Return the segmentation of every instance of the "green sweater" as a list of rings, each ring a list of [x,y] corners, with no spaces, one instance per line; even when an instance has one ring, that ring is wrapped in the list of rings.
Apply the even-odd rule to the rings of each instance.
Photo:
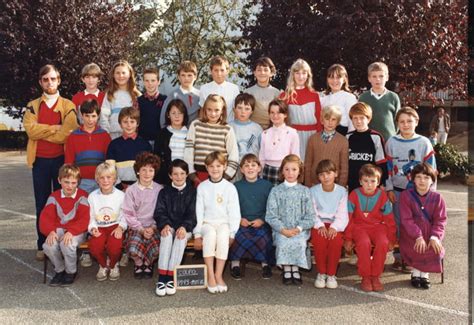
[[[359,97],[359,101],[368,104],[372,109],[373,114],[371,122],[370,122],[368,127],[382,134],[384,141],[395,135],[397,131],[395,119],[396,114],[400,107],[400,100],[397,94],[389,90],[379,99],[372,95],[370,90],[365,92]]]

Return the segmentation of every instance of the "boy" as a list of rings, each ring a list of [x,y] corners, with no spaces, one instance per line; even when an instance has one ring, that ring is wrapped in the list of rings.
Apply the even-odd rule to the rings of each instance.
[[[54,191],[49,197],[46,205],[41,213],[40,224],[40,230],[43,235],[47,236],[43,248],[44,252],[54,266],[55,274],[53,278],[50,282],[50,286],[69,286],[73,283],[76,276],[77,268],[77,247],[84,241],[89,220],[89,208],[86,192],[77,188],[80,181],[80,169],[73,165],[65,164],[59,170],[59,175],[58,180],[61,186],[61,190]]]
[[[274,263],[274,254],[271,228],[265,222],[266,206],[268,197],[273,186],[272,183],[258,177],[261,171],[261,165],[256,155],[248,152],[242,159],[240,163],[240,170],[244,177],[243,179],[235,183],[238,195],[241,215],[240,227],[236,235],[230,250],[231,270],[231,275],[235,280],[240,280],[241,276],[240,263],[240,259],[250,259],[261,263],[262,267],[262,279],[269,279],[272,275],[272,271],[270,265]]]
[[[371,89],[365,92],[360,96],[359,101],[366,103],[373,109],[373,116],[369,127],[382,134],[383,138],[387,139],[396,134],[395,119],[396,114],[400,107],[400,100],[397,94],[384,87],[389,78],[389,74],[387,65],[381,62],[374,62],[368,66],[368,80],[371,85]]]
[[[80,112],[80,108],[83,103],[87,100],[93,99],[97,100],[99,106],[101,108],[105,93],[99,90],[98,86],[100,79],[103,75],[103,73],[98,65],[94,63],[91,63],[84,66],[81,72],[81,80],[84,84],[86,88],[82,91],[77,92],[72,98],[72,102],[75,104],[77,112]],[[82,115],[78,114],[80,125],[82,122]]]
[[[194,87],[194,83],[197,77],[197,68],[195,63],[191,61],[183,61],[178,67],[178,76],[179,86],[171,92],[164,103],[160,118],[160,124],[161,128],[164,128],[166,124],[166,110],[170,101],[174,99],[180,99],[185,104],[188,115],[188,121],[187,125],[188,129],[191,122],[197,119],[200,107],[199,102],[200,91]]]
[[[226,80],[230,69],[229,62],[227,59],[221,56],[216,56],[211,59],[210,68],[211,74],[213,81],[209,83],[203,85],[200,90],[200,97],[199,104],[201,108],[203,106],[205,101],[210,94],[216,94],[224,97],[226,103],[226,107],[230,108],[234,106],[234,101],[235,97],[239,94],[239,87],[236,85],[227,81]],[[227,122],[233,121],[233,111],[230,109],[228,109],[227,116]]]
[[[243,93],[237,96],[235,100],[234,115],[235,119],[228,124],[233,128],[235,134],[239,153],[239,162],[245,154],[251,153],[255,155],[259,155],[260,143],[260,137],[263,130],[260,125],[250,120],[250,117],[254,111],[255,107],[255,99],[251,94]],[[238,172],[236,175],[235,182],[241,179],[242,175]]]
[[[349,116],[356,130],[350,132],[346,135],[349,146],[349,161],[348,184],[349,193],[360,185],[358,181],[359,170],[364,164],[371,163],[379,166],[382,170],[381,185],[385,186],[387,175],[387,169],[384,148],[384,140],[380,133],[369,128],[369,124],[372,118],[372,109],[367,103],[359,102],[350,107]]]
[[[280,90],[270,85],[271,78],[275,75],[276,71],[275,65],[271,59],[267,57],[261,57],[255,62],[254,71],[254,75],[257,83],[251,87],[244,90],[244,93],[252,94],[255,98],[256,102],[254,111],[251,117],[252,121],[258,123],[263,129],[267,129],[270,125],[270,120],[268,112],[268,105],[271,101],[279,96],[281,92]]]
[[[165,99],[166,101],[167,96],[160,94],[158,88],[160,84],[159,70],[155,68],[146,68],[143,73],[143,77],[145,89],[145,93],[137,98],[141,119],[138,130],[138,135],[150,143],[152,147],[160,129],[160,117],[163,110]]]
[[[322,132],[315,133],[309,138],[306,153],[304,165],[305,167],[305,173],[304,182],[306,186],[311,187],[319,183],[316,171],[316,168],[320,161],[327,159],[331,160],[336,164],[338,172],[338,178],[336,183],[344,187],[347,185],[348,175],[348,143],[347,139],[335,130],[340,121],[342,116],[341,112],[337,106],[328,106],[323,108],[321,115],[321,120],[324,128]]]
[[[108,146],[111,141],[110,135],[104,130],[98,126],[98,121],[100,114],[100,107],[95,99],[86,99],[80,107],[83,124],[76,130],[71,133],[67,140],[65,150],[65,163],[70,164],[76,164],[80,169],[82,179],[79,187],[89,193],[98,188],[95,178],[95,172],[96,166],[105,161]]]
[[[344,233],[344,248],[349,252],[355,247],[358,259],[358,273],[362,277],[361,288],[364,291],[384,291],[383,285],[380,281],[380,276],[383,272],[387,252],[392,249],[396,241],[396,227],[393,216],[391,204],[385,192],[378,187],[382,174],[382,172],[380,168],[371,164],[366,164],[360,169],[359,178],[361,186],[353,191],[349,196],[348,201],[349,223]]]
[[[131,107],[126,107],[121,110],[118,117],[119,124],[123,132],[122,136],[115,139],[111,142],[108,148],[106,157],[107,161],[113,161],[117,168],[117,176],[119,184],[118,188],[124,190],[130,185],[134,183],[137,179],[133,167],[135,163],[135,157],[140,153],[146,151],[151,152],[152,148],[149,142],[137,135],[137,129],[140,122],[140,111]]]

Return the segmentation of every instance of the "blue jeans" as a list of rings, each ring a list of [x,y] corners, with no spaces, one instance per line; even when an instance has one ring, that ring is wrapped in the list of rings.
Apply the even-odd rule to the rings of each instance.
[[[46,204],[48,198],[52,192],[60,188],[60,185],[58,181],[58,175],[59,169],[64,163],[64,156],[60,156],[55,158],[42,158],[36,157],[32,170],[36,212],[36,228],[38,237],[37,242],[37,249],[42,251],[46,237],[40,232],[39,227],[40,214]]]

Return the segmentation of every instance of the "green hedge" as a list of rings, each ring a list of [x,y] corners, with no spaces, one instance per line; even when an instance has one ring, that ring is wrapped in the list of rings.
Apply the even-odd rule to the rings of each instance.
[[[458,177],[465,177],[469,175],[471,171],[471,162],[468,156],[460,152],[457,147],[452,144],[446,143],[448,144],[438,144],[434,147],[437,167],[438,171],[445,174],[449,173],[451,175]]]
[[[3,130],[1,131],[0,132],[0,148],[3,149],[26,149],[26,148],[28,137],[25,131],[11,131]]]

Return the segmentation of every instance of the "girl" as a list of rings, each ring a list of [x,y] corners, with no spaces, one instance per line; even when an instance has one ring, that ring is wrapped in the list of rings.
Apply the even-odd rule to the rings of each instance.
[[[291,122],[291,126],[298,131],[300,142],[300,149],[301,159],[304,160],[307,142],[310,136],[316,132],[322,130],[322,125],[319,119],[321,114],[321,106],[318,93],[314,90],[313,85],[311,68],[307,62],[302,59],[298,59],[292,64],[290,71],[285,92],[281,93],[279,98],[284,100],[288,104],[289,116]]]
[[[287,126],[286,123],[288,116],[288,106],[284,101],[277,99],[270,101],[268,109],[270,117],[271,127],[261,133],[261,142],[259,156],[260,163],[263,167],[262,178],[267,180],[276,185],[279,183],[279,179],[278,172],[283,158],[289,154],[300,155],[299,137],[295,129]]]
[[[188,130],[186,126],[188,122],[187,110],[185,104],[180,99],[172,99],[169,103],[166,109],[165,118],[165,125],[167,126],[160,130],[155,141],[154,152],[157,155],[161,158],[161,168],[157,175],[156,179],[157,183],[170,185],[170,179],[168,172],[172,161],[176,159],[183,159],[184,157],[185,142]]]
[[[199,120],[193,121],[190,126],[186,141],[184,155],[184,159],[188,164],[190,172],[189,176],[196,186],[201,182],[207,179],[208,175],[204,162],[208,154],[214,151],[220,152],[224,154],[227,160],[226,168],[224,177],[230,180],[236,173],[238,166],[238,148],[234,131],[226,122],[227,113],[225,100],[222,96],[211,94],[206,99],[203,106],[200,111],[200,116]]]
[[[314,225],[315,214],[310,192],[308,188],[298,183],[299,176],[303,174],[303,162],[297,155],[291,154],[283,159],[279,173],[280,177],[284,179],[284,183],[274,187],[270,193],[267,203],[267,207],[265,220],[273,228],[274,244],[276,247],[276,263],[283,266],[283,276],[282,280],[284,284],[288,285],[292,283],[297,285],[302,284],[302,279],[299,271],[299,267],[309,269],[310,267],[306,255],[307,241],[310,235],[309,231]]]
[[[311,231],[311,240],[313,247],[318,273],[314,284],[316,288],[328,288],[333,289],[337,288],[336,272],[340,257],[343,244],[343,233],[348,223],[347,198],[347,190],[334,182],[338,175],[336,164],[332,161],[328,159],[320,161],[316,168],[316,173],[319,179],[320,183],[310,188],[310,190],[316,212],[314,225]]]
[[[196,250],[200,250],[202,247],[204,260],[207,267],[208,279],[208,286],[207,290],[211,293],[222,292],[226,292],[228,288],[223,279],[223,272],[227,258],[229,249],[239,228],[241,218],[238,194],[234,185],[223,178],[227,163],[225,155],[223,153],[215,151],[206,156],[204,163],[209,174],[209,179],[201,183],[197,189],[196,210],[197,224],[193,231],[195,238],[194,246]],[[214,256],[216,261],[214,269]]]
[[[122,108],[132,106],[138,110],[137,98],[142,94],[137,90],[134,70],[128,62],[124,60],[120,60],[114,64],[109,74],[109,82],[106,91],[106,95],[102,104],[100,119],[100,126],[109,133],[112,139],[119,137],[122,133],[118,120],[118,116]]]
[[[414,183],[415,187],[402,192],[400,196],[400,249],[403,260],[413,267],[411,275],[411,284],[416,288],[429,289],[431,285],[429,279],[429,272],[439,273],[443,271],[441,262],[444,256],[444,248],[441,242],[444,236],[447,220],[446,205],[444,200],[439,193],[432,190],[431,186],[436,180],[436,171],[428,163],[423,163],[414,167],[411,173],[411,179]]]
[[[155,292],[157,296],[173,295],[176,291],[173,280],[173,272],[175,267],[180,264],[188,241],[192,234],[191,233],[196,224],[195,205],[196,207],[196,191],[192,184],[186,180],[189,171],[188,166],[182,159],[176,159],[171,162],[169,169],[169,177],[172,181],[171,185],[166,185],[159,193],[154,215],[158,230],[161,234],[160,251],[158,263],[158,268],[159,276]]]
[[[153,182],[156,170],[160,168],[160,159],[152,153],[144,152],[137,155],[134,165],[134,170],[137,175],[138,181],[127,188],[122,208],[122,212],[126,219],[129,228],[126,249],[129,255],[134,261],[135,265],[134,270],[134,275],[136,279],[147,278],[151,278],[153,274],[152,266],[158,256],[159,246],[159,235],[153,215],[156,205],[157,197],[163,186]]]
[[[340,110],[342,114],[342,118],[336,130],[343,135],[346,135],[348,131],[353,131],[354,127],[349,117],[349,111],[352,106],[357,103],[357,99],[354,94],[351,93],[349,86],[348,74],[344,66],[340,64],[334,64],[327,70],[327,88],[323,93],[323,97],[321,97],[321,105],[324,107],[331,105],[337,106]]]

